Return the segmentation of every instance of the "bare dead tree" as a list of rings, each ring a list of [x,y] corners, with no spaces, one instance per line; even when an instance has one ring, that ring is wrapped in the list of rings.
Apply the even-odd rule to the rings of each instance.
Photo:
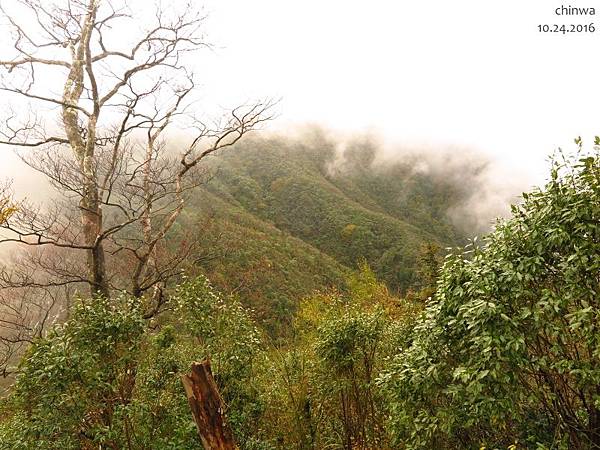
[[[0,90],[21,100],[18,112],[7,107],[0,131],[0,144],[23,148],[20,155],[24,163],[46,177],[58,195],[43,207],[25,201],[0,224],[0,242],[34,250],[22,253],[16,263],[5,265],[0,271],[0,288],[8,293],[0,301],[0,308],[14,309],[12,318],[0,325],[0,330],[8,331],[8,339],[23,342],[35,335],[51,315],[59,291],[87,290],[90,294],[110,297],[112,292],[126,290],[144,303],[149,318],[159,312],[165,301],[164,291],[169,280],[179,273],[182,262],[196,251],[193,239],[181,239],[175,244],[166,241],[193,190],[207,179],[201,163],[208,156],[230,146],[271,118],[271,101],[241,105],[219,120],[209,122],[198,119],[192,107],[196,82],[188,64],[190,55],[208,46],[202,34],[203,17],[190,1],[178,12],[157,7],[152,19],[127,48],[123,48],[122,30],[135,30],[135,21],[126,0],[93,0],[0,0],[0,12],[12,36],[12,54],[0,59]],[[39,289],[38,313],[34,315],[22,289]],[[190,141],[168,146],[169,139],[183,129]]]
[[[181,378],[192,414],[200,439],[205,450],[234,450],[238,448],[235,443],[232,430],[227,422],[224,412],[225,406],[212,373],[210,360],[207,358],[200,362],[194,362],[191,367],[191,374],[183,374]]]

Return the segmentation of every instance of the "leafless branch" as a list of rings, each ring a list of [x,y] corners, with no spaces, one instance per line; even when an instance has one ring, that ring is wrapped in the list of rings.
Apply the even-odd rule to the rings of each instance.
[[[185,261],[201,258],[197,239],[178,239],[172,231],[191,193],[208,179],[203,159],[228,148],[272,118],[273,102],[267,101],[239,106],[215,123],[194,119],[193,98],[197,83],[187,64],[188,54],[208,47],[202,32],[204,19],[191,2],[179,12],[156,9],[152,24],[125,48],[114,48],[115,40],[108,37],[120,27],[132,25],[133,17],[124,0],[118,8],[111,2],[95,0],[0,0],[0,14],[6,19],[12,41],[11,54],[0,59],[0,90],[30,105],[27,113],[10,111],[0,127],[0,144],[23,148],[22,161],[47,179],[57,195],[41,209],[26,201],[0,225],[0,244],[21,248],[19,259],[0,268],[0,296],[5,293],[6,301],[0,301],[0,317],[14,317],[0,325],[0,367],[14,354],[1,346],[22,343],[39,334],[64,311],[73,292],[84,289],[92,295],[110,296],[115,291],[128,291],[146,305],[147,317],[158,315],[168,301],[169,283],[180,274]],[[170,143],[173,132],[182,131],[185,120],[192,131],[188,145]],[[36,76],[39,68],[44,68],[44,77]],[[37,291],[44,293],[39,298],[32,294]]]

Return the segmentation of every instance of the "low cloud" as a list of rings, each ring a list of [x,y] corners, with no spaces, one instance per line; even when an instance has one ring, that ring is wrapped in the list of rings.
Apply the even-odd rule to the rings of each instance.
[[[447,186],[452,189],[454,195],[445,214],[459,230],[468,235],[482,234],[490,231],[497,218],[509,217],[511,204],[519,203],[521,193],[530,189],[533,183],[533,177],[521,168],[508,165],[503,161],[477,150],[458,146],[423,144],[419,145],[390,142],[375,133],[348,134],[324,130],[314,124],[285,133],[279,133],[277,137],[303,143],[304,147],[314,148],[319,146],[333,153],[325,165],[326,173],[332,177],[349,175],[358,171],[371,171],[373,175],[388,175],[395,170],[403,169],[406,177],[429,177],[434,184]]]

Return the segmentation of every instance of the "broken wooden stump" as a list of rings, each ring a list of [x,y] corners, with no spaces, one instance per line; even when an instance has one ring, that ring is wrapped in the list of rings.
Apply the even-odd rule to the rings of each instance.
[[[225,420],[224,411],[224,404],[212,374],[209,358],[193,363],[191,367],[191,374],[182,376],[182,380],[195,423],[202,443],[205,450],[236,450],[232,432]]]

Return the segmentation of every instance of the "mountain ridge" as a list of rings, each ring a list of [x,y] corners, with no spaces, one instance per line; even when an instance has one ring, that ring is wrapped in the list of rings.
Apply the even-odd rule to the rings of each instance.
[[[334,141],[323,135],[304,140],[273,137],[248,139],[208,161],[206,168],[213,176],[192,198],[181,222],[188,228],[202,222],[211,224],[198,227],[201,246],[219,251],[219,257],[202,264],[201,270],[223,291],[236,293],[247,306],[256,311],[257,319],[273,332],[289,323],[299,300],[317,290],[344,289],[344,275],[361,261],[366,261],[393,292],[402,295],[421,286],[417,266],[422,253],[429,243],[441,249],[465,243],[468,235],[453,224],[447,212],[473,193],[464,187],[476,184],[479,169],[465,164],[463,177],[468,183],[457,184],[457,177],[420,173],[416,169],[419,158],[400,159],[382,168],[373,165],[378,149],[371,142],[358,140],[346,146],[336,171],[332,167],[340,157]]]

